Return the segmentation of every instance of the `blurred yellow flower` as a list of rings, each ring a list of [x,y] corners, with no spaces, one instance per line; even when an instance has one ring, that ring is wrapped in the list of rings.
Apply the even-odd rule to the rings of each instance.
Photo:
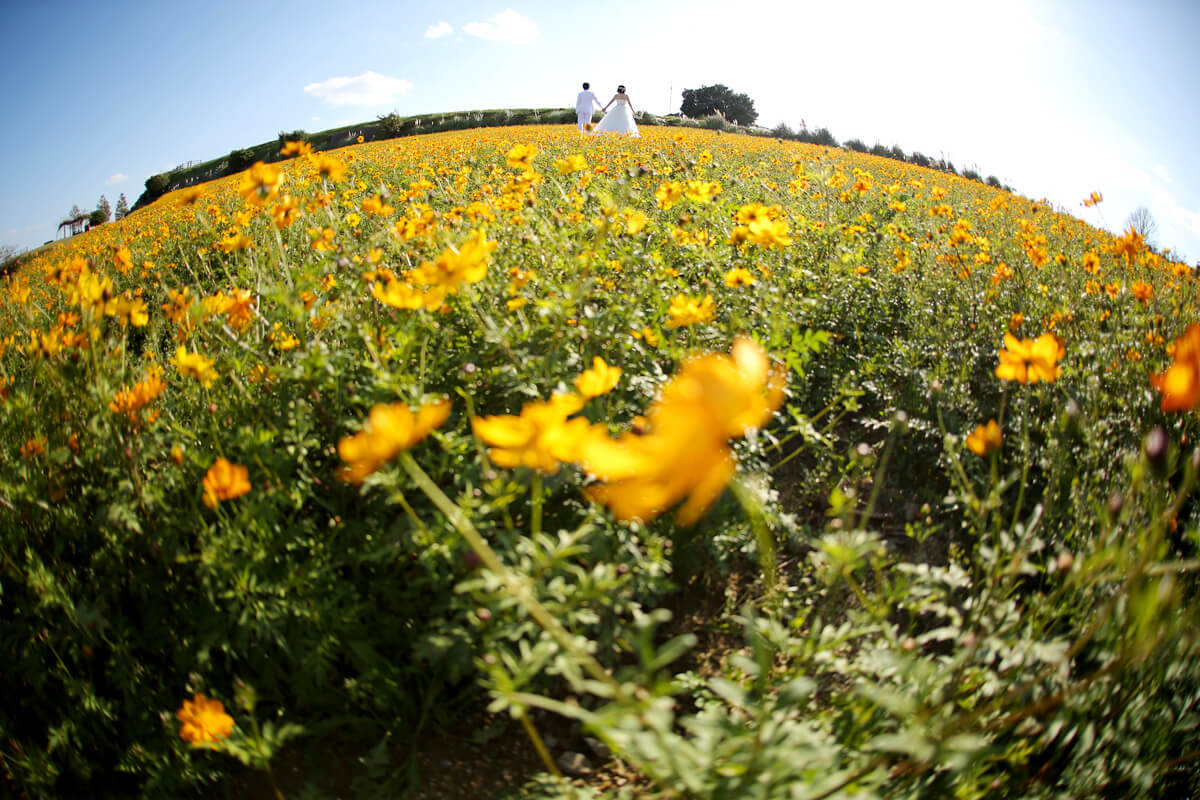
[[[182,375],[193,378],[202,383],[207,389],[218,376],[217,372],[213,368],[213,361],[196,352],[188,353],[184,345],[180,345],[171,361]]]
[[[558,174],[563,175],[587,169],[587,163],[585,157],[579,154],[571,154],[564,159],[556,160],[554,163]]]
[[[1054,382],[1061,373],[1061,367],[1056,364],[1065,354],[1065,349],[1060,341],[1054,334],[1048,332],[1043,334],[1035,340],[1019,339],[1009,333],[1004,334],[1005,349],[999,351],[1000,364],[996,368],[995,373],[1001,380],[1014,380],[1023,384],[1041,381]]]
[[[1139,300],[1147,304],[1153,296],[1154,292],[1153,286],[1141,281],[1134,281],[1130,287],[1130,293]]]
[[[197,691],[191,701],[184,700],[176,715],[181,724],[179,736],[194,746],[213,747],[221,740],[227,737],[232,730],[234,722],[231,716],[226,713],[223,705],[220,701],[208,698]]]
[[[677,375],[669,381],[648,413],[648,429],[645,435],[627,434],[612,440],[601,425],[591,429],[579,447],[579,461],[588,472],[603,482],[588,488],[589,496],[608,505],[619,518],[650,520],[687,497],[675,516],[681,525],[693,524],[716,501],[736,469],[727,441],[765,424],[782,403],[786,372],[770,365],[761,348],[750,339],[737,340],[730,355],[711,354],[686,360]]]
[[[208,470],[202,482],[204,504],[210,508],[215,508],[220,501],[234,499],[248,493],[251,488],[248,478],[248,469],[244,466],[233,464],[223,457],[219,457]]]
[[[306,141],[287,141],[279,153],[282,155],[290,157],[311,155],[313,152],[312,146]]]
[[[725,285],[734,288],[755,285],[756,279],[750,271],[742,267],[735,267],[725,274],[724,281]]]
[[[596,356],[593,360],[593,367],[577,377],[574,383],[576,389],[586,400],[605,394],[615,387],[619,381],[621,373],[621,367],[609,366],[602,357]]]
[[[575,394],[555,394],[547,401],[533,401],[526,404],[519,415],[503,415],[472,418],[472,429],[477,437],[490,446],[488,455],[495,464],[504,468],[529,467],[548,474],[556,473],[561,462],[575,461],[579,444],[589,429],[589,422],[583,418],[567,419],[582,407],[583,399]]]
[[[448,248],[433,262],[422,263],[413,273],[414,279],[421,284],[440,288],[446,292],[453,294],[461,283],[477,283],[485,277],[492,252],[498,244],[493,241],[488,241],[483,230],[474,230],[459,248]]]
[[[509,167],[525,171],[531,170],[534,159],[539,152],[537,148],[531,145],[521,144],[517,144],[510,149],[506,155],[506,161]]]
[[[1200,323],[1191,323],[1173,345],[1173,364],[1161,374],[1151,374],[1150,383],[1163,395],[1161,405],[1162,411],[1192,411],[1200,402]]]
[[[713,301],[712,295],[707,295],[703,298],[690,298],[681,293],[674,297],[668,310],[669,319],[666,326],[671,329],[709,321],[714,318]]]
[[[983,457],[1001,446],[1002,438],[1001,429],[995,420],[991,418],[986,425],[977,426],[966,438],[966,447],[978,456]]]
[[[159,396],[167,388],[162,380],[162,371],[160,367],[152,367],[146,379],[130,387],[125,385],[115,396],[109,407],[114,413],[123,414],[132,421],[138,421],[138,412]]]
[[[263,204],[275,198],[284,180],[283,174],[277,169],[262,162],[256,162],[244,175],[240,189],[240,193],[247,203],[254,205]]]
[[[359,483],[400,452],[412,447],[445,421],[451,408],[450,400],[444,398],[435,402],[421,405],[415,415],[406,403],[378,404],[372,408],[360,433],[342,438],[338,445],[338,454],[346,465],[338,471],[338,477],[345,482]]]
[[[347,167],[345,163],[335,158],[321,154],[312,158],[311,161],[319,176],[323,179],[327,179],[334,182],[341,180],[347,171]]]
[[[669,181],[661,185],[656,189],[655,194],[656,201],[660,209],[668,209],[675,205],[683,195],[684,188],[683,184],[673,181]]]
[[[714,197],[722,191],[722,187],[720,183],[715,181],[705,181],[691,180],[686,183],[684,190],[684,194],[686,198],[693,202],[708,203],[712,201]]]

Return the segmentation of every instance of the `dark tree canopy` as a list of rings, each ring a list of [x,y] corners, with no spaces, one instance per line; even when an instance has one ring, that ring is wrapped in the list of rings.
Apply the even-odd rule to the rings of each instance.
[[[717,84],[693,89],[683,89],[680,109],[683,114],[694,118],[708,116],[719,112],[727,121],[742,125],[752,125],[758,116],[754,108],[754,102],[748,95],[735,93],[723,84]]]

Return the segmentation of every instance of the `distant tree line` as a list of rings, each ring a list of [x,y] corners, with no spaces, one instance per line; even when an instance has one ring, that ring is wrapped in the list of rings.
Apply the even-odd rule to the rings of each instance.
[[[280,131],[276,140],[232,151],[225,157],[154,175],[145,180],[145,190],[126,214],[143,207],[169,191],[188,185],[210,181],[242,171],[257,161],[272,162],[284,159],[279,151],[287,141],[306,141],[317,151],[350,145],[359,139],[370,141],[451,130],[509,125],[574,123],[574,109],[504,109],[496,110],[403,116],[393,112],[357,126],[313,133],[302,130]],[[683,90],[679,117],[659,118],[647,113],[640,115],[639,125],[673,124],[689,127],[699,126],[715,130],[742,130],[752,135],[769,135],[782,140],[798,141],[868,153],[954,174],[1012,192],[1011,188],[992,175],[985,179],[974,169],[965,169],[960,173],[953,163],[943,158],[932,158],[918,152],[907,154],[898,146],[887,147],[878,143],[870,148],[857,138],[841,144],[826,127],[810,129],[804,124],[796,131],[783,122],[771,130],[753,127],[758,118],[753,99],[722,84]]]

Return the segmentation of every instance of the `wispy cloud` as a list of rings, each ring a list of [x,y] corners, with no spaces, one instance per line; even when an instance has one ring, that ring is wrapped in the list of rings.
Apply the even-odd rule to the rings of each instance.
[[[470,35],[487,40],[514,43],[524,43],[529,41],[537,35],[538,27],[534,22],[512,9],[507,9],[494,16],[486,22],[472,22],[463,26],[463,30]]]
[[[424,35],[425,38],[435,39],[450,35],[453,31],[453,27],[448,23],[444,21],[440,21],[435,24],[428,27]]]
[[[361,75],[353,77],[334,77],[322,82],[309,84],[304,87],[305,92],[335,106],[346,105],[384,105],[393,103],[413,86],[411,82],[401,78],[387,77],[371,70]]]
[[[129,180],[129,176],[119,172],[110,176],[105,182],[106,185],[115,185]]]

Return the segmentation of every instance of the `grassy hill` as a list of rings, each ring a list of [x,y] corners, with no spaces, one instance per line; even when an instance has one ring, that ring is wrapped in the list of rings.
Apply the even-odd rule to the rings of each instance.
[[[395,796],[414,780],[426,793],[455,762],[421,746],[447,732],[544,757],[542,774],[504,787],[500,762],[479,795],[742,797],[1188,796],[1198,793],[1197,468],[1200,338],[1192,270],[1121,237],[979,181],[853,150],[696,128],[644,126],[641,139],[584,137],[562,124],[444,131],[308,152],[165,194],[126,218],[32,254],[0,285],[0,641],[9,655],[0,725],[6,791],[27,796],[207,796],[246,788],[245,769],[261,773],[264,797]]]

